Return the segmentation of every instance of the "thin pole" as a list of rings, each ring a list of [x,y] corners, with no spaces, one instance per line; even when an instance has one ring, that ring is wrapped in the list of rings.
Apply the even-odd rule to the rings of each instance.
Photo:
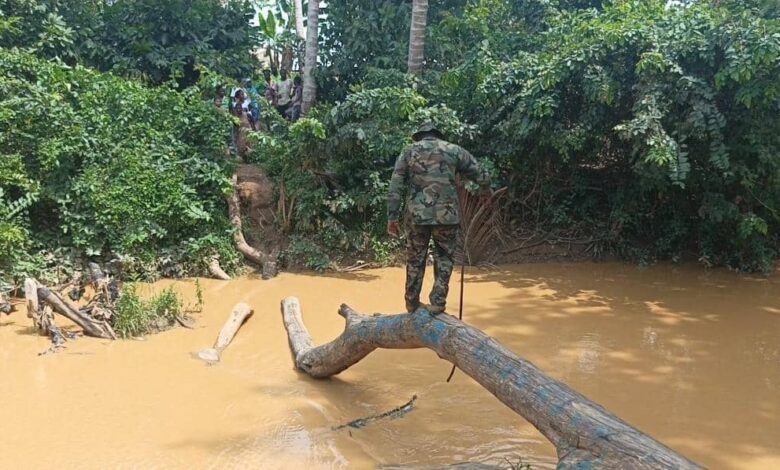
[[[459,314],[458,318],[462,321],[463,315],[464,289],[465,256],[464,256],[461,263],[460,280],[459,310]],[[450,382],[455,372],[456,368],[455,364],[453,364],[449,375],[446,380],[447,384]]]

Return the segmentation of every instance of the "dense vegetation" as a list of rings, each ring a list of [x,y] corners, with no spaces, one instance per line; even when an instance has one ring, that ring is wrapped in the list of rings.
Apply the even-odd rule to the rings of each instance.
[[[291,125],[265,106],[266,131],[255,136],[251,160],[264,166],[276,184],[281,202],[276,225],[290,239],[287,258],[326,269],[340,252],[382,261],[390,259],[399,245],[384,235],[385,196],[391,166],[418,120],[431,118],[490,167],[498,186],[508,186],[512,229],[526,237],[586,240],[593,255],[614,254],[638,262],[691,259],[751,271],[772,271],[780,246],[780,10],[772,1],[560,0],[448,0],[432,2],[428,17],[425,70],[421,77],[404,74],[411,2],[400,0],[378,2],[333,0],[321,7],[319,103],[306,118]],[[282,35],[264,19],[257,28],[248,23],[254,11],[247,2],[66,1],[0,0],[0,271],[5,282],[78,256],[120,260],[127,272],[198,273],[205,255],[218,255],[228,270],[238,265],[222,198],[232,169],[224,156],[231,121],[205,103],[218,79],[203,69],[237,78],[259,70],[251,48],[291,47],[296,41]]]

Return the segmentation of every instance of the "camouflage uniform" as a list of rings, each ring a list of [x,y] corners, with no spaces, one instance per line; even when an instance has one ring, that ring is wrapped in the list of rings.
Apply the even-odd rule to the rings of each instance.
[[[392,222],[400,220],[403,193],[406,192],[407,254],[406,309],[413,312],[420,304],[420,293],[425,271],[429,240],[433,237],[434,247],[434,268],[435,282],[430,295],[432,310],[444,311],[453,267],[457,236],[460,220],[460,211],[456,185],[456,174],[460,174],[477,183],[485,190],[489,191],[489,179],[487,173],[481,170],[474,157],[462,147],[442,140],[441,135],[430,123],[422,124],[415,136],[416,142],[405,149],[397,159],[390,184],[388,200],[388,221]]]

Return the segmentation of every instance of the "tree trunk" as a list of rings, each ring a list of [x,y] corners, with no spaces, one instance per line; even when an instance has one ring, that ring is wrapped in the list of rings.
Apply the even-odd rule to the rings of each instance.
[[[536,427],[556,448],[559,460],[558,469],[589,468],[654,469],[699,469],[697,465],[613,415],[597,404],[560,382],[548,376],[528,361],[521,358],[484,333],[446,314],[433,315],[423,309],[410,314],[363,316],[344,304],[338,312],[346,319],[345,332],[329,343],[315,347],[302,321],[299,301],[290,296],[282,301],[283,319],[297,368],[316,378],[330,377],[350,367],[377,348],[402,349],[429,348],[473,378],[501,401]]]
[[[408,73],[415,74],[419,74],[422,70],[424,55],[428,5],[428,0],[413,0],[412,17],[410,31],[408,62]]]
[[[317,66],[318,48],[318,30],[319,0],[310,0],[308,8],[307,30],[304,65],[303,72],[303,92],[301,109],[304,116],[315,102],[316,96],[316,84],[314,74]]]
[[[83,315],[76,309],[67,304],[63,299],[46,287],[38,287],[37,291],[40,302],[44,302],[50,305],[54,311],[66,317],[81,327],[86,335],[100,338],[111,339],[116,339],[115,334],[107,323],[95,321]]]
[[[303,4],[302,0],[294,0],[294,9],[293,14],[295,17],[295,21],[296,33],[300,38],[305,40],[306,36],[306,29],[304,28],[303,13]]]
[[[282,54],[281,66],[280,70],[282,69],[286,70],[291,73],[293,65],[294,57],[294,52],[292,47],[287,46],[283,49]]]
[[[230,195],[226,196],[226,200],[228,205],[229,215],[231,222],[234,227],[234,241],[238,250],[249,260],[261,266],[262,270],[262,278],[268,279],[277,275],[277,266],[274,257],[265,254],[257,250],[248,244],[243,234],[240,206],[237,184],[238,178],[235,174],[232,178],[233,190]]]

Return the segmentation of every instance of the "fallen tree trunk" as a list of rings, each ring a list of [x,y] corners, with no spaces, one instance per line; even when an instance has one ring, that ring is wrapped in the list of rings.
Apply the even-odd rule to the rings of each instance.
[[[423,309],[410,314],[365,316],[358,313],[346,305],[342,305],[338,313],[346,319],[345,331],[333,341],[316,347],[302,321],[300,305],[296,298],[288,297],[282,301],[282,313],[296,367],[315,378],[325,378],[337,374],[353,365],[377,348],[399,349],[428,348],[455,365],[532,424],[556,447],[560,469],[589,468],[651,469],[699,469],[696,464],[628,424],[561,382],[548,376],[530,362],[521,358],[484,333],[446,314],[433,315]]]
[[[81,327],[86,335],[101,338],[112,339],[116,339],[114,332],[106,322],[97,322],[82,314],[76,309],[67,304],[61,297],[47,288],[39,286],[37,290],[39,302],[44,302],[50,305],[54,311],[66,317]]]
[[[237,186],[238,176],[233,174],[232,181],[233,192],[226,196],[230,220],[235,230],[233,236],[236,247],[244,256],[244,257],[262,267],[262,275],[263,279],[269,279],[276,276],[277,272],[277,267],[275,259],[273,257],[259,251],[247,243],[243,233],[239,198]]]

